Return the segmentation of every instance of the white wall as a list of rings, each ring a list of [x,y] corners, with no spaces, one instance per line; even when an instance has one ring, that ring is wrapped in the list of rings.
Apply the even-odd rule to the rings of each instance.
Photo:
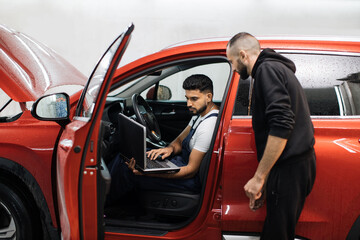
[[[215,37],[230,37],[240,31],[247,31],[258,36],[278,35],[297,36],[351,36],[360,38],[360,1],[356,0],[263,0],[119,0],[0,0],[0,23],[25,33],[54,49],[85,74],[89,75],[97,60],[116,36],[132,21],[135,25],[135,31],[125,61],[127,62],[156,51],[178,42],[193,39]]]

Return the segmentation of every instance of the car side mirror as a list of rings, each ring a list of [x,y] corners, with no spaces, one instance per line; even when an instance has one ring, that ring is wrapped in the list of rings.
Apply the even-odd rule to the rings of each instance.
[[[172,96],[172,93],[169,87],[163,85],[159,85],[157,91],[157,92],[156,98],[154,98],[155,90],[156,89],[155,86],[149,89],[146,95],[146,99],[155,100],[153,99],[160,100],[170,100]]]
[[[57,93],[55,94],[47,95],[40,98],[33,104],[32,108],[31,113],[33,117],[39,120],[46,121],[53,121],[59,123],[63,128],[69,121],[70,110],[69,97],[66,93]]]
[[[169,87],[161,85],[159,85],[158,92],[157,96],[158,100],[170,100],[172,96],[172,93]]]

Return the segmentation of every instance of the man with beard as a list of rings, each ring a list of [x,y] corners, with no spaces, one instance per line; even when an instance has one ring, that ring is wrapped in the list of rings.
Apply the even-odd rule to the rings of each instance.
[[[244,186],[245,194],[250,198],[249,205],[250,209],[255,210],[262,206],[262,198],[266,195],[267,213],[260,239],[295,239],[295,228],[306,199],[312,188],[315,178],[314,130],[311,120],[308,104],[303,90],[295,75],[295,63],[270,49],[261,50],[260,45],[256,38],[249,34],[243,32],[236,35],[228,42],[226,54],[234,70],[240,74],[241,79],[246,79],[251,75],[253,79],[249,100],[252,112],[252,121],[259,164],[253,177]]]
[[[202,74],[198,74],[187,77],[183,83],[188,108],[194,115],[187,126],[176,139],[171,142],[167,147],[163,148],[150,150],[146,155],[151,159],[155,159],[161,155],[163,159],[171,156],[171,161],[181,168],[177,173],[144,174],[135,169],[136,159],[132,159],[127,163],[119,155],[108,165],[112,179],[110,193],[107,198],[108,204],[115,202],[128,192],[136,188],[141,189],[163,191],[172,191],[176,189],[188,191],[196,193],[200,192],[201,188],[198,172],[202,160],[209,148],[216,122],[219,110],[217,105],[212,101],[213,95],[213,84],[210,78]]]

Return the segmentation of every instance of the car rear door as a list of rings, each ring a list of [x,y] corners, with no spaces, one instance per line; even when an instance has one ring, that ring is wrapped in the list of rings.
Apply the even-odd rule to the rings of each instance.
[[[316,173],[316,180],[311,193],[307,199],[296,228],[296,236],[308,239],[345,239],[353,224],[357,232],[356,222],[360,214],[360,208],[358,203],[360,188],[359,184],[352,184],[359,181],[360,172],[359,161],[360,147],[359,143],[360,131],[360,80],[358,76],[360,69],[360,58],[358,54],[317,52],[305,51],[283,52],[282,54],[295,62],[297,70],[296,74],[306,94],[315,131]],[[256,171],[257,165],[256,147],[252,127],[251,116],[247,116],[250,80],[238,82],[236,97],[231,118],[224,143],[224,157],[222,169],[222,229],[224,239],[247,238],[260,235],[266,214],[265,206],[253,213],[249,208],[249,200],[245,195],[243,187]]]
[[[57,156],[57,185],[59,210],[62,239],[104,239],[103,218],[103,207],[105,196],[106,183],[110,180],[109,174],[102,164],[97,141],[99,137],[101,125],[101,119],[106,97],[111,81],[113,75],[125,50],[130,39],[130,36],[135,26],[131,24],[112,44],[100,60],[92,74],[80,98],[76,111],[74,119],[67,125],[62,134],[59,141]]]

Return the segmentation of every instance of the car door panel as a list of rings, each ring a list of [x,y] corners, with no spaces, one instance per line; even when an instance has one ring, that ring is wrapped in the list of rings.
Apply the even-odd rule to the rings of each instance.
[[[191,112],[189,111],[187,105],[186,107],[186,102],[182,101],[176,101],[178,102],[170,101],[151,101],[147,100],[152,109],[158,121],[163,141],[170,142],[176,138],[188,124],[192,116]]]
[[[340,229],[350,229],[353,222],[357,219],[360,208],[359,204],[354,204],[357,200],[353,194],[350,198],[347,193],[349,187],[344,183],[356,182],[360,173],[360,163],[354,159],[360,151],[359,136],[360,136],[359,119],[344,119],[340,120],[336,119],[313,119],[316,140],[315,149],[317,160],[317,175],[314,187],[306,202],[298,224],[296,233],[300,236],[318,239],[329,239],[329,235],[334,239],[346,239],[346,232]],[[236,182],[236,189],[223,187],[222,220],[223,231],[236,232],[246,231],[261,232],[266,213],[265,206],[253,213],[249,208],[249,201],[244,192],[243,187],[253,175],[257,168],[256,148],[254,142],[254,136],[251,125],[251,119],[241,118],[234,118],[231,122],[226,140],[223,170],[223,186],[230,186]],[[360,186],[356,184],[350,187],[351,191],[360,192]],[[329,186],[329,188],[323,188],[319,186]],[[323,231],[317,231],[320,227]],[[344,216],[349,219],[345,221]]]
[[[127,46],[132,30],[133,32],[134,26],[130,25],[123,34],[118,37],[103,56],[97,65],[88,82],[80,99],[76,112],[77,116],[67,125],[60,139],[58,148],[57,161],[57,172],[60,220],[63,239],[90,239],[88,238],[100,239],[104,238],[103,220],[103,216],[99,217],[98,204],[98,191],[97,187],[101,161],[101,157],[98,153],[98,142],[101,125],[101,118],[105,103],[106,96],[115,70]]]
[[[249,209],[249,201],[244,192],[243,188],[246,183],[253,175],[256,170],[257,165],[256,150],[251,122],[251,118],[233,118],[230,122],[228,133],[224,144],[223,179],[223,184],[222,221],[222,231],[238,231],[236,232],[246,231],[261,232],[262,222],[265,216],[265,212],[263,208],[254,213]],[[231,188],[225,186],[232,186]]]
[[[64,239],[79,238],[78,205],[78,184],[81,155],[74,151],[75,146],[81,146],[84,142],[77,140],[82,138],[80,132],[86,132],[85,126],[87,122],[81,121],[73,121],[67,125],[62,134],[59,143],[57,153],[57,185],[59,209],[60,223],[62,231],[62,236]],[[75,135],[80,137],[75,140]],[[71,162],[67,160],[71,158]]]
[[[304,209],[300,217],[297,229],[297,233],[302,236],[311,236],[312,239],[345,239],[348,232],[358,216],[360,209],[359,204],[353,204],[359,200],[359,194],[348,194],[348,191],[360,193],[360,188],[359,184],[347,184],[357,182],[360,175],[360,165],[359,161],[355,160],[360,152],[359,135],[360,137],[360,120],[355,118],[312,118],[315,130],[315,138],[316,168],[316,180],[312,192],[306,200]],[[327,186],[326,188],[321,186]]]

